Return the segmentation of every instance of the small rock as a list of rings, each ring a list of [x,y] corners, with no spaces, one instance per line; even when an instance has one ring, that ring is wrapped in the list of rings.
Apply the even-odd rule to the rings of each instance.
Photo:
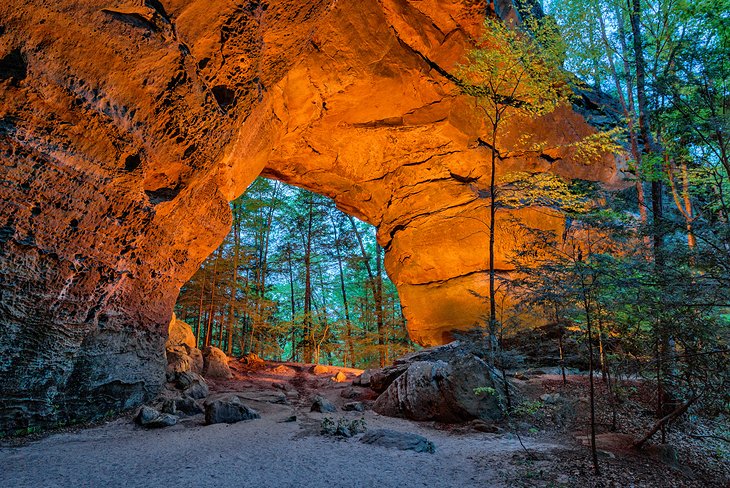
[[[273,368],[269,371],[273,374],[286,376],[290,376],[294,374],[294,370],[291,368],[284,365],[279,365]]]
[[[558,403],[556,402],[560,401],[561,397],[559,393],[549,394],[550,393],[545,393],[540,396],[540,400],[548,404]]]
[[[357,434],[365,432],[366,428],[364,419],[359,419],[349,420],[343,417],[338,420],[337,424],[329,417],[325,417],[321,423],[321,434],[326,435],[332,435],[340,437],[350,438]]]
[[[142,406],[134,420],[138,423],[138,424],[148,428],[160,428],[175,425],[177,422],[177,417],[167,413],[161,413],[149,406]]]
[[[180,412],[186,415],[196,415],[204,412],[203,408],[191,397],[184,397],[175,400],[175,408],[177,412]]]
[[[261,417],[258,412],[244,405],[238,397],[234,395],[227,396],[206,402],[205,407],[205,424],[226,423],[230,424],[245,420],[257,419]]]
[[[175,415],[177,412],[175,403],[174,399],[168,399],[166,400],[165,400],[161,408],[161,412],[170,414]]]
[[[297,416],[295,415],[291,415],[280,421],[278,422],[283,423],[296,422],[297,420]]]
[[[348,402],[343,405],[343,410],[348,411],[353,411],[362,412],[366,409],[365,408],[364,404],[361,402]]]
[[[412,450],[416,452],[427,452],[431,453],[435,452],[435,447],[433,443],[422,436],[410,433],[406,433],[385,429],[378,429],[369,431],[361,438],[361,442],[368,444],[403,450]]]
[[[370,386],[370,380],[371,370],[365,370],[363,373],[356,377],[353,381],[353,385],[362,386],[362,387],[366,387]]]
[[[332,381],[340,383],[348,381],[347,380],[347,376],[342,371],[338,371],[335,376],[331,377]]]
[[[329,374],[330,372],[329,368],[326,366],[317,364],[313,366],[310,370],[311,373],[317,375]]]
[[[471,422],[471,424],[474,429],[480,432],[489,433],[498,433],[502,430],[498,426],[493,423],[486,422],[480,419],[477,419]]]
[[[251,352],[246,355],[240,359],[240,362],[250,367],[254,368],[265,367],[265,361],[256,354]]]
[[[310,411],[315,412],[328,413],[335,412],[337,409],[335,405],[324,397],[318,395],[315,397]]]

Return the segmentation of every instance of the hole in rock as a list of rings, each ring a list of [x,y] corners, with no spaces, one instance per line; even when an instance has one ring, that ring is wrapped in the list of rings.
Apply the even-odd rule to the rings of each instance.
[[[126,171],[132,171],[136,169],[141,163],[141,158],[140,154],[132,154],[126,156],[124,162],[124,167]]]
[[[235,104],[235,91],[231,90],[231,89],[224,85],[217,85],[212,88],[211,91],[217,103],[222,110],[226,111]]]
[[[191,326],[199,348],[212,344],[233,356],[242,356],[252,352],[268,360],[326,364],[359,368],[376,367],[412,351],[414,347],[408,336],[396,288],[386,275],[383,265],[383,251],[375,242],[375,228],[343,213],[328,198],[275,181],[259,177],[244,195],[232,202],[233,224],[231,232],[194,275],[182,288],[175,307],[176,316]]]
[[[0,80],[13,79],[15,83],[26,78],[27,74],[27,64],[20,50],[16,48],[8,53],[7,55],[0,59]]]

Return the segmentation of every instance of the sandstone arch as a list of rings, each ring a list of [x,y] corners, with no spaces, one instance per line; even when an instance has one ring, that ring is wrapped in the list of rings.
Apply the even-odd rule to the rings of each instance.
[[[476,0],[330,0],[308,1],[110,0],[104,9],[93,0],[83,0],[50,7],[40,1],[3,4],[0,8],[0,151],[2,181],[0,211],[0,431],[131,407],[154,395],[163,381],[163,336],[178,289],[222,239],[231,225],[228,204],[260,173],[331,196],[342,209],[379,227],[379,241],[387,251],[386,266],[402,297],[412,338],[423,344],[443,343],[451,330],[472,326],[482,307],[466,290],[482,290],[487,251],[480,226],[486,209],[472,188],[485,178],[486,149],[477,142],[483,127],[469,104],[447,77],[479,31],[485,6]],[[582,116],[566,108],[546,119],[519,124],[501,143],[507,148],[523,134],[534,134],[556,147],[550,154],[524,153],[507,159],[501,168],[554,171],[576,177],[609,181],[617,177],[610,157],[599,169],[576,166],[560,145],[592,131]],[[510,247],[510,229],[504,229],[502,253]],[[510,4],[499,2],[506,16]],[[525,210],[526,218],[540,219]]]

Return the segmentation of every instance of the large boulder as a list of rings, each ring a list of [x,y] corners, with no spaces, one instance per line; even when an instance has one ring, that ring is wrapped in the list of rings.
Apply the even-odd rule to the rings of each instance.
[[[203,370],[203,375],[207,377],[221,379],[228,379],[232,377],[232,374],[228,364],[229,359],[225,353],[219,348],[212,346],[208,346],[203,351],[203,359],[204,363]]]
[[[166,342],[167,373],[174,373],[190,371],[198,373],[202,372],[204,362],[202,352],[196,347],[197,342],[191,327],[186,322],[179,320],[174,314],[168,328],[168,338]]]
[[[178,320],[174,313],[168,328],[168,338],[166,344],[166,348],[171,348],[177,346],[186,346],[191,349],[197,347],[196,338],[190,325],[179,319]]]
[[[235,395],[228,395],[216,399],[208,400],[205,404],[205,420],[206,424],[224,423],[234,423],[245,420],[257,419],[261,417],[256,410],[250,408],[243,404],[239,397]]]
[[[496,375],[496,371],[481,358],[467,351],[455,349],[448,358],[425,361],[415,361],[410,364],[404,373],[394,380],[375,402],[373,409],[382,415],[407,418],[415,420],[434,420],[444,422],[461,422],[477,418],[487,420],[498,420],[503,416],[502,388]],[[488,388],[488,393],[479,392],[479,388]]]

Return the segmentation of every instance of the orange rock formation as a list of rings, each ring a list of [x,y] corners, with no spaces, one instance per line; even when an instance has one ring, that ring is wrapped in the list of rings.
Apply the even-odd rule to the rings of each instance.
[[[469,290],[486,293],[486,203],[475,191],[486,186],[488,149],[479,142],[486,129],[470,101],[459,93],[450,74],[479,33],[486,6],[481,0],[127,0],[55,2],[29,1],[0,3],[0,350],[1,430],[97,414],[138,404],[157,392],[164,379],[164,338],[178,290],[230,230],[229,204],[260,174],[328,195],[343,210],[377,226],[379,243],[386,249],[386,268],[399,290],[412,338],[423,345],[444,343],[452,330],[473,327],[485,307]],[[612,157],[591,168],[574,163],[564,145],[593,131],[582,116],[567,107],[541,120],[516,122],[499,143],[501,152],[512,155],[500,164],[500,170],[552,171],[566,176],[610,182],[618,177]],[[504,258],[517,239],[501,214],[498,268],[507,270]],[[546,150],[533,152],[517,150],[523,137],[546,142]],[[552,228],[562,225],[530,210],[522,210],[524,218]],[[510,2],[497,2],[502,15],[513,15]]]

